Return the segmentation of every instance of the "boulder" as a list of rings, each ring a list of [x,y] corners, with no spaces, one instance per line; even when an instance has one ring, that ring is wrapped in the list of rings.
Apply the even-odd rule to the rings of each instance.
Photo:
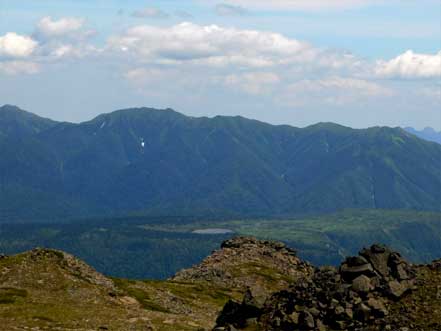
[[[370,278],[364,275],[360,275],[352,281],[352,289],[356,292],[361,294],[365,294],[372,290],[372,286]]]
[[[244,327],[254,319],[260,316],[264,305],[265,300],[262,296],[254,295],[252,289],[248,288],[244,296],[242,303],[231,300],[228,301],[221,312],[216,321],[216,327],[225,327],[229,325],[236,327]]]
[[[388,263],[391,252],[386,246],[376,244],[368,248],[363,249],[360,253],[360,255],[367,259],[376,271],[383,277],[389,277],[389,270]]]
[[[388,293],[392,298],[397,299],[401,298],[404,294],[412,289],[412,285],[409,282],[405,281],[400,282],[396,280],[395,280],[388,282]]]
[[[360,266],[365,265],[369,263],[364,257],[360,256],[352,256],[354,257],[350,257],[346,258],[345,263],[349,266],[353,267],[356,266]]]
[[[367,300],[367,306],[369,306],[374,314],[375,317],[379,317],[380,318],[384,317],[388,315],[388,311],[385,306],[383,302],[379,299],[371,298]]]
[[[263,309],[265,301],[267,298],[265,291],[257,287],[252,288],[248,287],[246,293],[245,291],[244,297],[242,302],[242,306],[253,307],[257,310]]]
[[[340,272],[343,278],[346,280],[350,281],[356,278],[361,275],[372,276],[374,276],[374,270],[371,264],[368,263],[363,265],[355,266],[351,266],[347,263],[343,263],[340,268]]]
[[[216,327],[224,327],[232,323],[236,323],[243,320],[243,322],[246,320],[241,317],[241,311],[242,305],[239,303],[235,301],[231,300],[229,300],[225,305],[219,316],[216,321]]]

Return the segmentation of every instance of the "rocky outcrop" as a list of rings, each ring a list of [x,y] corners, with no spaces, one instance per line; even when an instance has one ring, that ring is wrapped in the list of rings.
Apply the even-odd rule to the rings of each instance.
[[[52,249],[36,248],[29,252],[28,257],[31,260],[38,263],[39,260],[52,260],[59,265],[67,272],[65,276],[79,278],[95,285],[104,287],[111,291],[115,289],[113,282],[109,279],[84,262],[70,254],[65,252]]]
[[[199,282],[203,281],[220,286],[231,288],[245,289],[248,287],[254,288],[258,292],[264,290],[268,291],[277,289],[281,289],[287,286],[292,282],[300,278],[307,277],[313,273],[313,267],[307,263],[298,258],[295,251],[284,244],[280,242],[260,240],[253,237],[236,237],[222,243],[220,250],[215,251],[200,264],[189,269],[181,271],[170,280],[184,282]]]
[[[225,306],[217,321],[216,331],[246,328],[251,323],[257,324],[261,330],[368,330],[391,330],[396,321],[389,319],[389,306],[402,298],[415,288],[415,269],[397,253],[384,246],[374,245],[369,248],[363,249],[358,256],[348,257],[339,268],[329,267],[318,268],[311,277],[305,277],[286,289],[275,293],[262,305],[253,304],[249,298],[240,303],[230,302]]]
[[[76,330],[80,331],[99,330],[143,331],[180,330],[207,331],[215,327],[216,331],[258,330],[263,331],[305,330],[314,331],[348,330],[371,331],[441,331],[441,259],[427,265],[410,265],[397,253],[381,245],[375,245],[344,261],[339,268],[329,267],[314,268],[298,258],[293,250],[280,243],[242,237],[223,242],[222,248],[206,259],[203,264],[178,274],[174,281],[138,281],[105,277],[83,262],[64,252],[47,249],[37,249],[21,254],[0,258],[0,330]]]

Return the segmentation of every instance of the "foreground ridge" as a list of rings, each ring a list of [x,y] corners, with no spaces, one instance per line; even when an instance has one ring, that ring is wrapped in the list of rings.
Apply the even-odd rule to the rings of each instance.
[[[339,268],[329,267],[316,268],[298,258],[295,251],[280,242],[260,240],[250,237],[238,237],[226,241],[199,265],[182,271],[167,281],[131,280],[105,277],[85,263],[64,252],[47,249],[37,249],[14,256],[0,255],[0,330],[68,330],[165,331],[172,330],[215,331],[254,330],[268,331],[309,330],[365,330],[418,331],[441,330],[441,311],[439,307],[441,278],[441,259],[429,265],[411,265],[396,252],[382,245],[376,245],[363,249],[358,256],[347,258]]]
[[[264,302],[257,302],[249,289],[241,302],[230,300],[224,307],[217,319],[214,331],[255,330],[281,331],[298,330],[359,330],[414,330],[441,330],[441,310],[431,311],[431,303],[423,302],[423,308],[417,305],[422,303],[419,299],[430,299],[427,297],[412,299],[412,292],[422,291],[433,280],[439,292],[440,281],[441,261],[436,261],[428,266],[414,266],[405,261],[400,254],[382,245],[375,245],[362,250],[358,256],[348,257],[339,268],[329,267],[317,268],[312,276],[301,279],[284,290],[274,293]],[[430,276],[432,272],[437,273],[436,279],[421,279],[421,275]],[[426,320],[423,316],[424,312],[430,317]],[[439,299],[439,293],[435,299]]]

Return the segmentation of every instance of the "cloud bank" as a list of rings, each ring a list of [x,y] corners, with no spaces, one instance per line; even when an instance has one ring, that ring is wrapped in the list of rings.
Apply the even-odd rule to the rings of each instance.
[[[354,61],[349,57],[342,56],[337,62],[333,55],[317,60],[320,55],[322,51],[313,47],[309,44],[295,39],[287,38],[278,33],[220,27],[216,25],[203,26],[187,22],[165,28],[145,25],[133,27],[121,35],[110,38],[108,45],[109,49],[123,53],[127,56],[134,56],[141,62],[146,62],[168,64],[190,63],[211,66],[221,66],[236,65],[248,67],[268,67],[282,65],[305,63],[317,61],[317,65],[324,66],[332,66],[341,65]]]
[[[212,25],[202,25],[186,22],[169,26],[134,25],[108,37],[103,46],[99,47],[92,41],[93,34],[83,18],[62,17],[56,20],[48,16],[37,22],[34,33],[28,36],[10,32],[0,37],[0,75],[20,75],[37,74],[54,64],[74,64],[93,60],[111,66],[114,74],[140,95],[169,102],[172,98],[187,100],[188,104],[197,104],[202,100],[210,100],[227,96],[229,100],[253,100],[256,104],[264,103],[273,108],[308,108],[357,107],[375,102],[393,103],[404,90],[394,81],[424,79],[427,84],[409,95],[422,100],[439,100],[438,88],[432,84],[441,74],[441,52],[434,54],[423,54],[407,51],[392,59],[368,61],[346,51],[321,48],[304,41],[273,32]],[[143,11],[142,17],[156,16],[155,12]]]
[[[409,50],[395,58],[388,61],[380,61],[377,63],[376,72],[378,76],[382,77],[391,78],[420,79],[441,78],[441,51],[434,55],[428,54],[421,54],[415,53],[411,50]]]

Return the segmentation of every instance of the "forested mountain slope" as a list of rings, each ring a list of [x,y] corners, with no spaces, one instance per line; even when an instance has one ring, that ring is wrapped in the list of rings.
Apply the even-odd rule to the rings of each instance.
[[[11,106],[0,107],[0,132],[7,132],[7,143],[3,142],[0,163],[0,220],[61,218],[100,215],[149,214],[162,215],[283,215],[310,212],[324,212],[347,208],[371,208],[440,210],[441,163],[441,146],[419,139],[399,128],[378,127],[362,130],[357,130],[329,123],[322,123],[301,129],[288,126],[276,126],[240,117],[192,118],[171,110],[139,109],[120,110],[80,124],[56,123],[29,115],[21,125],[13,126],[4,123],[11,112]],[[23,113],[15,108],[17,114]]]

